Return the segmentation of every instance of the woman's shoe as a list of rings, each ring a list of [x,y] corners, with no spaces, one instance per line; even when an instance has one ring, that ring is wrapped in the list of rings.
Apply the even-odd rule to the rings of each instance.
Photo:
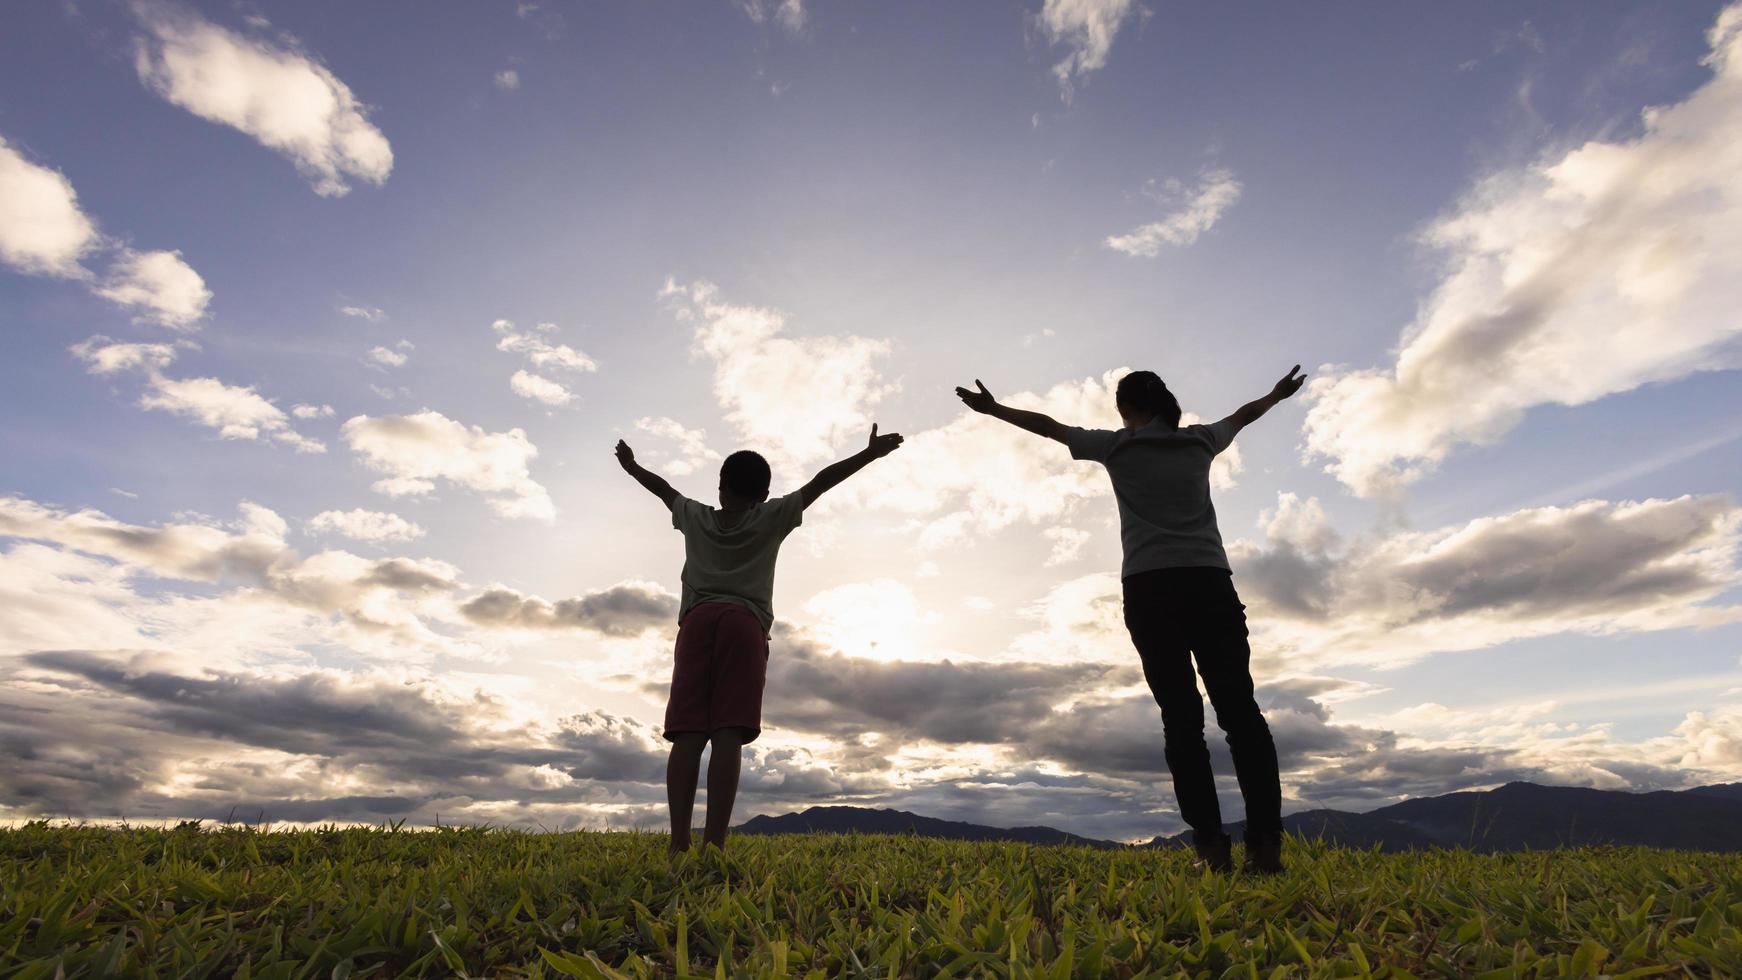
[[[1231,838],[1226,834],[1219,831],[1212,836],[1202,835],[1194,832],[1194,849],[1197,856],[1195,864],[1199,869],[1220,873],[1230,873],[1233,869]]]
[[[1282,873],[1285,869],[1281,861],[1282,835],[1279,831],[1255,834],[1249,831],[1244,836],[1245,848],[1244,870],[1249,874],[1270,875]]]

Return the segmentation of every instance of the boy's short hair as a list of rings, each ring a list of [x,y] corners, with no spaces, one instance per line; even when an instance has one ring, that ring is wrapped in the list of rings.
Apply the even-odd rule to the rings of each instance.
[[[762,496],[768,492],[771,480],[771,471],[768,462],[758,453],[748,450],[739,450],[726,457],[720,469],[720,479],[722,486],[742,496],[754,498]]]

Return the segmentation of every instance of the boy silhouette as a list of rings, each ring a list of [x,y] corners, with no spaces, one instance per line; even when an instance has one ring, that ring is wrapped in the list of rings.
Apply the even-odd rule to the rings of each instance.
[[[822,469],[798,491],[769,500],[770,468],[763,456],[745,449],[733,453],[721,463],[717,509],[681,495],[664,479],[637,464],[629,445],[620,439],[614,450],[622,468],[670,508],[673,527],[684,535],[685,554],[673,673],[663,734],[671,743],[667,777],[672,829],[669,850],[673,855],[691,848],[691,822],[703,749],[712,744],[704,843],[723,849],[739,782],[742,746],[758,738],[772,618],[772,593],[777,552],[784,538],[801,523],[802,512],[825,492],[903,443],[896,433],[879,435],[874,423],[866,449]]]
[[[1193,668],[1193,655],[1231,752],[1247,815],[1245,866],[1251,873],[1278,873],[1282,868],[1279,766],[1272,736],[1255,700],[1244,608],[1234,588],[1210,497],[1209,472],[1213,458],[1230,445],[1239,431],[1302,387],[1298,364],[1269,393],[1214,424],[1180,427],[1181,406],[1159,377],[1148,371],[1131,372],[1116,385],[1116,406],[1125,424],[1120,430],[1096,430],[1064,425],[1048,416],[1001,405],[978,379],[975,390],[957,386],[956,394],[970,408],[1067,445],[1074,459],[1102,462],[1111,477],[1121,522],[1123,615],[1153,695],[1163,713],[1164,749],[1182,817],[1191,828],[1200,864],[1218,872],[1232,870],[1231,840],[1224,831],[1204,733],[1204,711]]]

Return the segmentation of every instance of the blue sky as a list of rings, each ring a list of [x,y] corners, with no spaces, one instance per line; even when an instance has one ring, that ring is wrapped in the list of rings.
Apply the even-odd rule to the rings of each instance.
[[[617,471],[609,449],[618,437],[703,500],[718,456],[747,443],[775,460],[777,491],[859,445],[873,419],[910,442],[812,511],[782,557],[766,731],[741,806],[746,814],[844,801],[1133,839],[1176,828],[1153,709],[1116,616],[1117,531],[1103,475],[964,414],[949,389],[972,378],[1078,424],[1114,424],[1108,386],[1123,367],[1157,369],[1192,413],[1220,418],[1300,361],[1318,380],[1241,437],[1215,489],[1293,802],[1357,807],[1517,778],[1639,789],[1742,778],[1738,361],[1742,119],[1741,12],[1718,4],[1217,9],[1093,0],[999,5],[780,3],[584,4],[32,3],[0,39],[0,450],[7,460],[0,517],[0,692],[21,720],[45,703],[76,706],[64,725],[7,724],[24,760],[0,770],[0,815],[219,816],[239,799],[308,820],[465,813],[480,822],[658,825],[657,742],[681,549],[658,506]],[[217,677],[197,711],[162,692]],[[465,747],[477,770],[425,757],[430,743]],[[250,711],[285,720],[268,731],[235,722]],[[159,746],[123,759],[122,739]]]

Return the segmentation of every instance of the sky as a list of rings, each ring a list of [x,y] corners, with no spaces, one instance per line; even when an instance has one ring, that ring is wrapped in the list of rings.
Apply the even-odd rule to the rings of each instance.
[[[907,441],[812,507],[781,553],[762,737],[748,749],[738,816],[844,803],[1133,841],[1182,829],[1162,757],[1160,720],[1120,621],[1116,513],[1105,474],[1060,447],[966,412],[951,390],[978,377],[1001,399],[1078,425],[1116,427],[1111,388],[1127,369],[1157,370],[1194,418],[1220,419],[1302,363],[1309,386],[1245,431],[1213,471],[1214,503],[1250,623],[1258,691],[1281,751],[1286,809],[1354,809],[1516,780],[1643,791],[1742,778],[1742,4],[1195,5],[1073,0],[947,5],[819,0],[398,3],[36,0],[9,12],[0,60],[0,819],[248,820],[659,829],[666,822],[661,738],[683,547],[661,506],[616,467],[618,438],[687,495],[711,502],[719,458],[747,446],[772,460],[777,495],[863,445],[873,422]],[[1210,728],[1228,820],[1241,815],[1225,744]]]

